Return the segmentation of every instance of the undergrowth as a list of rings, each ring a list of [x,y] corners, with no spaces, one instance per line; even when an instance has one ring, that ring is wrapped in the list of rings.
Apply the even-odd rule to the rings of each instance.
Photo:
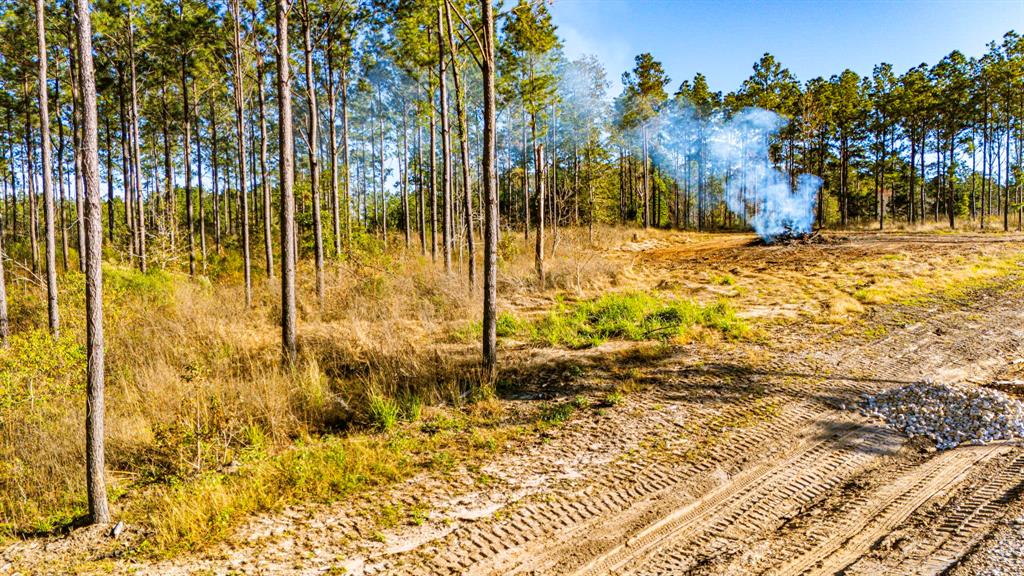
[[[128,509],[128,519],[150,527],[149,537],[140,545],[140,551],[150,555],[167,556],[184,551],[197,549],[222,539],[242,519],[254,513],[268,511],[301,502],[333,502],[361,491],[404,480],[421,471],[441,468],[445,470],[496,451],[520,431],[514,426],[499,426],[497,419],[471,416],[458,411],[438,417],[442,423],[435,428],[427,427],[434,419],[424,422],[421,430],[408,426],[394,429],[390,434],[368,434],[305,436],[278,454],[251,454],[236,472],[228,474],[211,471],[187,483],[157,487],[145,499],[145,504]]]

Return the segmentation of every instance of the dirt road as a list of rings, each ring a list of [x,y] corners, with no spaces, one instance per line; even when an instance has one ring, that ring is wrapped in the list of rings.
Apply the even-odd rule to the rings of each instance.
[[[850,411],[860,395],[927,377],[939,381],[988,383],[1024,353],[1024,296],[1015,285],[978,291],[954,304],[886,309],[872,321],[888,328],[887,336],[858,343],[844,340],[828,349],[781,355],[756,368],[719,358],[715,365],[669,357],[643,373],[653,388],[629,408],[635,420],[620,430],[595,427],[586,438],[562,439],[584,451],[591,440],[614,444],[626,442],[635,426],[649,442],[645,448],[620,449],[609,463],[591,467],[570,483],[554,485],[478,521],[459,526],[438,542],[366,562],[366,573],[411,574],[940,574],[957,565],[997,526],[1024,486],[1024,447],[1001,443],[934,452]],[[906,246],[915,240],[889,239]],[[974,572],[987,570],[981,561]]]
[[[1024,483],[1024,449],[1014,445],[969,446],[939,453],[920,449],[896,434],[841,407],[855,403],[857,395],[930,375],[949,381],[990,380],[1024,349],[1024,301],[1019,296],[991,295],[962,308],[926,312],[900,330],[857,348],[810,354],[795,363],[775,362],[762,370],[736,374],[731,366],[683,369],[660,366],[648,376],[660,383],[638,409],[670,411],[677,417],[664,419],[657,435],[670,441],[637,457],[617,459],[569,488],[548,490],[497,517],[461,526],[439,543],[370,563],[367,571],[393,574],[837,574],[939,574],[951,567],[996,525]],[[713,390],[699,383],[718,372],[760,389],[744,399],[724,403],[712,418],[697,418]],[[720,442],[681,439],[677,430],[694,427],[697,436],[716,421],[731,423]],[[757,423],[746,418],[765,397],[776,400],[775,408]]]

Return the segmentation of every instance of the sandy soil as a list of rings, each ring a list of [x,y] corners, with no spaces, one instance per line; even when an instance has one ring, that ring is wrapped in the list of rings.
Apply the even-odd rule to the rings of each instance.
[[[736,343],[697,338],[668,345],[611,343],[581,352],[513,346],[507,353],[543,372],[546,366],[578,366],[581,378],[525,380],[502,394],[509,404],[580,395],[594,399],[565,425],[519,441],[511,450],[477,467],[430,475],[338,505],[298,507],[252,519],[230,541],[199,554],[153,563],[114,555],[103,533],[81,532],[66,538],[17,542],[0,551],[0,574],[62,572],[74,564],[83,571],[153,574],[780,574],[1019,574],[1024,552],[1024,445],[1004,442],[937,452],[924,441],[905,438],[853,410],[860,396],[927,377],[940,382],[994,383],[1012,393],[1024,377],[1024,259],[1024,239],[1018,236],[850,233],[807,246],[753,246],[751,236],[664,234],[629,242],[608,256],[621,264],[620,285],[706,300],[726,297],[758,328],[757,336]],[[1020,254],[1015,270],[937,297],[875,305],[855,300],[856,290],[917,277],[940,283],[946,268]],[[382,527],[373,518],[384,505],[426,510],[423,521]],[[599,405],[605,391],[624,386],[632,391],[617,405]]]

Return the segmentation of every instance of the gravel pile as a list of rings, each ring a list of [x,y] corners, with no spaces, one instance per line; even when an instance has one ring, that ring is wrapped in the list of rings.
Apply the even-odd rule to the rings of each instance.
[[[883,419],[888,425],[911,436],[925,436],[934,441],[938,449],[943,450],[967,443],[984,443],[1001,440],[1024,438],[1024,404],[999,391],[972,386],[936,384],[926,381],[887,391],[875,396],[865,395],[861,407],[862,414]]]

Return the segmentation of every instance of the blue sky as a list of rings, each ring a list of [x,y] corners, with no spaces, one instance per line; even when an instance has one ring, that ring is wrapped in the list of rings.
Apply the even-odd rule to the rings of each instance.
[[[999,41],[1008,30],[1024,31],[1024,0],[922,1],[823,1],[599,0],[553,0],[549,7],[569,58],[592,53],[604,63],[615,95],[621,88],[619,82],[622,72],[632,67],[635,54],[648,51],[663,63],[671,80],[670,87],[673,92],[681,81],[700,71],[706,75],[713,90],[732,91],[750,74],[753,63],[765,52],[771,52],[803,82],[816,76],[828,77],[849,68],[862,75],[869,74],[876,63],[890,62],[898,73],[923,62],[932,64],[955,49],[973,57],[985,53],[988,41]]]

